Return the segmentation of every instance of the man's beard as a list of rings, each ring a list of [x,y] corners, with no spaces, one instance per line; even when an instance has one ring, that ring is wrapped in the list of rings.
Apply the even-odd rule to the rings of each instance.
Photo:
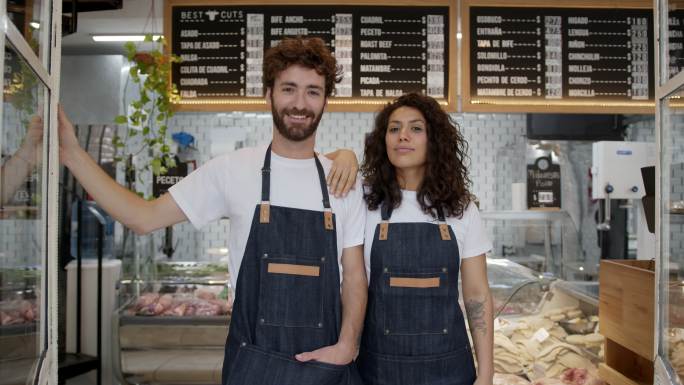
[[[271,106],[274,125],[282,136],[289,140],[297,142],[306,140],[315,133],[322,117],[322,110],[317,116],[313,111],[305,109],[301,110],[294,108],[288,109],[284,109],[280,112],[278,112],[271,96]],[[292,115],[303,115],[312,119],[311,124],[307,126],[299,125],[295,125],[288,127],[283,119],[287,114]]]

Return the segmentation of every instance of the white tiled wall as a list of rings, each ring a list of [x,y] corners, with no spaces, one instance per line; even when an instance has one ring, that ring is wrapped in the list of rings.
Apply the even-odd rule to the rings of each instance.
[[[453,114],[453,118],[459,125],[470,146],[472,190],[479,198],[481,210],[510,209],[510,184],[524,179],[525,114]],[[266,143],[271,139],[272,121],[270,113],[233,112],[220,114],[200,113],[178,113],[170,123],[173,132],[184,131],[194,135],[200,156],[199,163],[205,163],[210,157],[212,146],[216,146],[215,136],[222,130],[229,131],[232,138],[236,138],[238,146],[252,146]],[[361,160],[365,134],[372,129],[374,113],[326,113],[321,121],[317,135],[317,150],[324,153],[339,148],[352,148]],[[178,244],[175,258],[183,260],[212,259],[205,253],[208,248],[227,247],[228,220],[223,220],[209,225],[198,233],[188,224],[174,226],[174,236]],[[156,243],[161,245],[163,232],[155,234]]]

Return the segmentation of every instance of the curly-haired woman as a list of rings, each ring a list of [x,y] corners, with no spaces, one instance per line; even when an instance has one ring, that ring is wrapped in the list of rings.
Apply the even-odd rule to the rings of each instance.
[[[358,362],[365,385],[472,385],[491,385],[493,374],[493,321],[492,302],[487,279],[485,253],[491,248],[469,190],[470,182],[467,172],[467,144],[456,125],[433,98],[413,93],[402,96],[385,106],[376,117],[374,128],[366,140],[364,160],[361,169],[366,189],[364,197],[368,207],[366,226],[365,257],[370,284],[366,317]],[[459,269],[462,277],[462,293],[477,358],[478,370],[476,374],[463,314],[459,305]]]

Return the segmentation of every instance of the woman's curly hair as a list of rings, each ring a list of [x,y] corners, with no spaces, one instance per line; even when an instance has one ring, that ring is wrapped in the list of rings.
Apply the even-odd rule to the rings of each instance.
[[[437,218],[437,207],[442,207],[446,216],[460,217],[472,199],[469,190],[471,183],[467,172],[468,154],[468,144],[459,131],[458,126],[433,98],[416,93],[408,93],[387,104],[376,116],[373,131],[366,137],[364,157],[361,170],[366,188],[364,198],[370,210],[377,210],[383,203],[396,209],[401,203],[402,197],[394,166],[390,163],[387,152],[385,139],[390,116],[397,109],[404,106],[418,109],[426,120],[428,137],[425,174],[422,183],[417,190],[417,200],[425,213]]]
[[[330,96],[334,90],[335,84],[341,82],[343,75],[342,67],[337,65],[336,60],[327,47],[322,39],[318,38],[311,38],[297,37],[295,38],[285,38],[277,45],[268,49],[265,54],[263,62],[263,68],[264,84],[265,88],[273,88],[276,77],[283,71],[293,65],[300,65],[304,67],[313,69],[320,75],[324,76],[325,80],[325,93],[326,97]]]

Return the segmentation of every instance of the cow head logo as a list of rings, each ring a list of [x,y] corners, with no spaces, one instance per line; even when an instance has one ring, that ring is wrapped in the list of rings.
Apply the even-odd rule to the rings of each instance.
[[[212,10],[205,12],[207,16],[208,16],[210,21],[214,21],[216,17],[219,13],[219,12],[215,10]]]

